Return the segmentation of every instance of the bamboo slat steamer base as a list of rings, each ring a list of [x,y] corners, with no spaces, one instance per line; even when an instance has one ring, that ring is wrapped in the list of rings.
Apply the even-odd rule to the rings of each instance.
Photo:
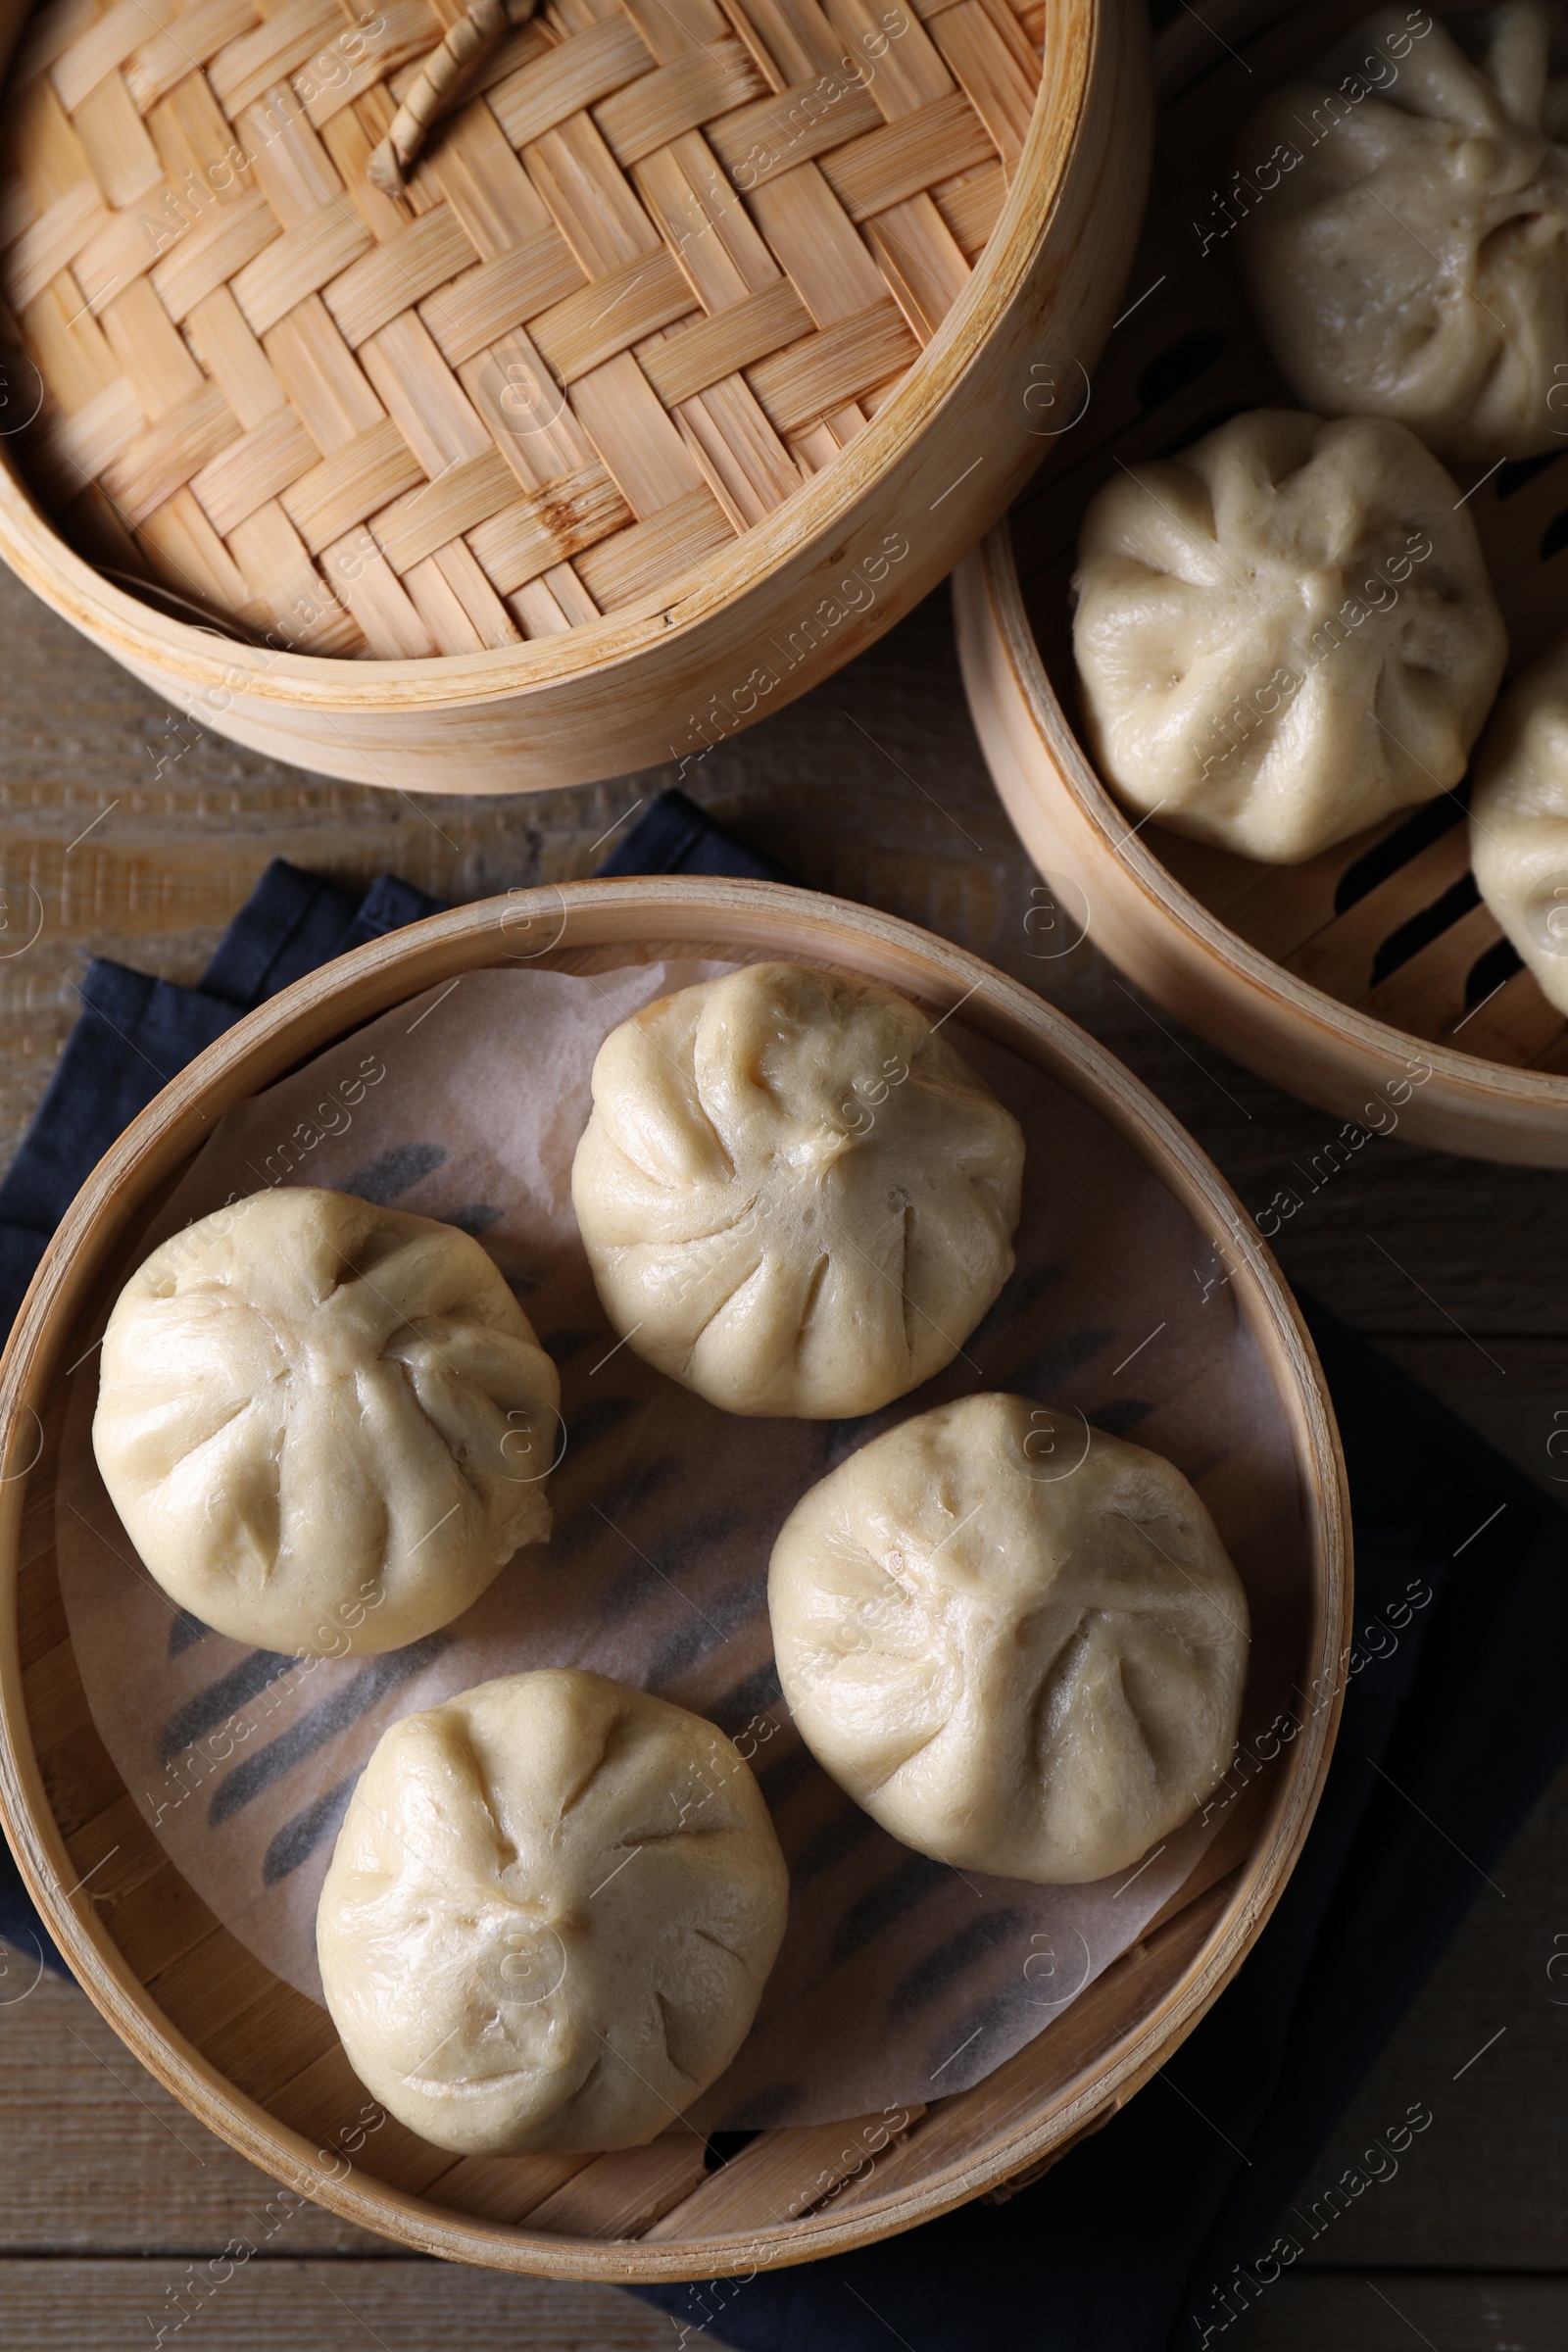
[[[665,880],[555,886],[463,908],[355,953],[251,1014],[168,1088],[95,1171],[53,1242],[0,1366],[0,1556],[7,1589],[0,1628],[0,1810],[45,1915],[84,1986],[130,2047],[189,2107],[243,2153],[349,2219],[433,2253],[519,2270],[618,2280],[743,2273],[868,2241],[1040,2170],[1113,2112],[1177,2046],[1242,1961],[1294,1863],[1321,1788],[1337,1717],[1349,1568],[1343,1466],[1311,1347],[1267,1252],[1209,1164],[1137,1081],[1031,992],[913,927],[859,907],[763,884]],[[71,1649],[51,1546],[65,1382],[122,1281],[135,1238],[221,1113],[389,1005],[474,969],[526,956],[549,967],[590,969],[667,950],[731,958],[799,956],[895,986],[1033,1062],[1100,1112],[1152,1167],[1214,1248],[1289,1427],[1314,1571],[1301,1689],[1320,1695],[1271,1767],[1248,1782],[1198,1870],[1133,1947],[1046,2032],[972,2089],[893,2118],[763,2132],[713,2171],[699,2140],[670,2135],[648,2149],[599,2158],[454,2159],[389,2122],[364,2137],[363,2098],[323,2012],[272,1978],[219,1927],[165,1859],[93,1732]]]
[[[1016,489],[1029,463],[1028,373],[1045,310],[1097,347],[1141,204],[1148,100],[1132,0],[547,0],[483,59],[393,195],[377,182],[376,145],[466,0],[48,1],[24,33],[9,80],[0,280],[13,317],[12,401],[14,476],[0,487],[0,550],[32,586],[148,681],[252,746],[355,780],[467,791],[543,787],[694,754],[834,669],[932,586]]]
[[[1060,434],[1031,489],[960,570],[956,585],[960,646],[972,712],[1001,795],[1036,864],[1087,896],[1093,936],[1140,988],[1246,1065],[1344,1118],[1387,1126],[1391,1084],[1407,1140],[1508,1161],[1568,1166],[1568,1028],[1504,939],[1470,878],[1464,804],[1452,794],[1398,815],[1297,867],[1271,867],[1133,820],[1109,795],[1080,745],[1068,594],[1082,511],[1114,466],[1171,453],[1245,408],[1295,404],[1254,328],[1234,265],[1221,193],[1241,121],[1264,90],[1305,66],[1366,11],[1355,4],[1286,11],[1258,0],[1238,0],[1205,18],[1240,60],[1182,19],[1158,58],[1162,105],[1150,216],[1122,302],[1138,304],[1115,329],[1078,422]],[[1556,454],[1459,474],[1507,623],[1513,674],[1568,626],[1568,581],[1553,577],[1568,540],[1568,465]],[[1063,421],[1088,393],[1063,345]],[[1194,224],[1214,232],[1205,253]]]

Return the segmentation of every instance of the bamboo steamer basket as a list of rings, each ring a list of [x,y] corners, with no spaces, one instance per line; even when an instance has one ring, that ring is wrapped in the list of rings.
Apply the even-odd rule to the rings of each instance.
[[[1088,901],[1091,934],[1137,987],[1246,1066],[1343,1119],[1382,1122],[1392,1084],[1405,1140],[1501,1161],[1568,1167],[1568,1030],[1474,889],[1462,805],[1451,795],[1396,816],[1296,867],[1266,866],[1129,818],[1102,781],[1079,738],[1067,590],[1085,505],[1114,467],[1181,448],[1242,408],[1296,405],[1252,324],[1232,258],[1218,187],[1242,121],[1264,90],[1308,66],[1364,6],[1282,10],[1275,0],[1234,0],[1207,21],[1234,50],[1231,64],[1184,19],[1157,53],[1161,122],[1148,221],[1121,305],[1138,304],[1113,332],[1082,420],[1059,436],[1034,485],[960,569],[955,584],[960,654],[972,712],[997,788],[1035,864]],[[1568,586],[1553,576],[1568,539],[1568,467],[1558,456],[1458,472],[1507,624],[1515,673],[1568,624]],[[1194,224],[1217,231],[1205,257]]]
[[[1244,1960],[1291,1872],[1324,1783],[1338,1711],[1348,1604],[1348,1505],[1340,1448],[1312,1347],[1271,1258],[1210,1164],[1151,1096],[1101,1048],[1025,988],[909,923],[774,884],[672,879],[572,883],[469,906],[354,952],[251,1013],[171,1084],[104,1159],[67,1215],[30,1289],[0,1369],[0,1812],[45,1919],[82,1984],[134,2053],[204,2123],[278,2179],[355,2222],[429,2253],[514,2270],[621,2282],[748,2273],[866,2243],[1037,2173],[1108,2118],[1171,2054]],[[1233,1295],[1285,1412],[1314,1565],[1301,1688],[1331,1694],[1227,1817],[1202,1862],[1135,1944],[1043,2033],[976,2086],[886,2121],[765,2131],[711,2172],[696,2135],[670,2134],[642,2150],[586,2158],[454,2159],[390,2121],[350,2157],[331,2132],[363,2099],[325,2012],[272,1977],[198,1902],[143,1823],[91,1724],[63,1610],[53,1550],[55,1475],[66,1390],[138,1254],[137,1236],[221,1113],[367,1020],[442,981],[524,955],[547,969],[601,969],[670,951],[750,960],[786,955],[876,980],[968,1023],[1075,1092],[1129,1142],[1233,1264]]]
[[[0,495],[0,552],[33,590],[182,711],[258,750],[345,779],[425,790],[519,792],[694,759],[847,662],[928,591],[1005,506],[1031,466],[1030,371],[1046,324],[1097,349],[1138,227],[1147,165],[1150,91],[1140,0],[49,0],[24,33],[10,76],[1,286],[13,316]],[[381,152],[453,44],[476,50],[400,175]]]

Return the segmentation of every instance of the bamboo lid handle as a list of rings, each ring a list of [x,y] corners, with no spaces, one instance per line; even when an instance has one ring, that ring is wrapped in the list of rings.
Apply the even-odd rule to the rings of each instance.
[[[524,22],[533,14],[537,0],[476,0],[466,15],[450,27],[440,45],[427,57],[400,106],[390,128],[369,157],[366,170],[370,180],[388,196],[397,196],[433,122],[457,100],[465,86],[511,26]]]

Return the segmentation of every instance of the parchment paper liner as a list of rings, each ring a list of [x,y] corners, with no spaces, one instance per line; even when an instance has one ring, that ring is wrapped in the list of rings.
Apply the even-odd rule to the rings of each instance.
[[[244,1648],[181,1615],[143,1569],[105,1494],[90,1448],[95,1355],[74,1382],[56,1506],[62,1584],[73,1641],[96,1725],[128,1788],[184,1878],[240,1941],[293,1986],[319,2000],[313,1924],[319,1886],[357,1773],[390,1721],[498,1674],[543,1664],[578,1664],[657,1690],[714,1719],[754,1762],[792,1871],[790,1928],[748,2043],[687,2120],[703,2131],[833,2121],[967,2088],[1034,2035],[1134,1940],[1184,1881],[1213,1831],[1195,1819],[1136,1870],[1091,1887],[1045,1887],[955,1872],[898,1845],[832,1785],[802,1746],[779,1698],[765,1608],[766,1566],[776,1529],[805,1489],[872,1434],[952,1396],[999,1387],[1061,1406],[1063,1474],[1071,1475],[1078,1416],[1155,1448],[1181,1467],[1208,1505],[1247,1587],[1254,1630],[1244,1735],[1287,1703],[1305,1637],[1309,1559],[1286,1420],[1212,1250],[1163,1184],[1104,1119],[1030,1065],[954,1025],[954,1041],[1024,1125],[1028,1156],[1016,1273],[949,1371],[883,1413],[853,1423],[756,1421],[725,1415],[651,1370],[606,1326],[569,1207],[569,1162],[588,1113],[590,1065],[604,1034],[645,1001],[732,966],[664,961],[584,978],[540,970],[484,970],[397,1007],[223,1119],[145,1237],[145,1248],[232,1199],[275,1182],[325,1185],[455,1222],[479,1236],[562,1367],[564,1447],[551,1476],[554,1539],[518,1554],[467,1615],[427,1641],[382,1657],[301,1662]]]

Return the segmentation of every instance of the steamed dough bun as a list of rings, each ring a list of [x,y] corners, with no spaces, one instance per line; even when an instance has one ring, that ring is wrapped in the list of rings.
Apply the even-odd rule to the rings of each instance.
[[[1482,744],[1470,812],[1470,860],[1482,898],[1555,1009],[1568,1015],[1568,645],[1565,641],[1538,662],[1507,692]]]
[[[1404,425],[1373,417],[1325,422],[1294,412],[1257,411],[1239,416],[1172,457],[1117,471],[1090,504],[1080,534],[1074,640],[1088,737],[1104,780],[1129,809],[1184,834],[1266,862],[1295,863],[1459,782],[1502,673],[1507,642],[1470,514],[1444,468]]]
[[[1274,173],[1237,230],[1242,273],[1264,335],[1297,399],[1324,415],[1377,415],[1407,424],[1441,457],[1486,466],[1561,447],[1568,371],[1568,82],[1549,72],[1562,16],[1538,0],[1514,0],[1448,28],[1423,11],[1390,7],[1371,14],[1318,74],[1269,94],[1243,128],[1235,160],[1249,181],[1265,163]]]
[[[714,1725],[663,1700],[583,1671],[552,1669],[498,1678],[391,1726],[374,1750],[352,1799],[318,1901],[318,1951],[326,2001],[355,2073],[392,2115],[438,2146],[462,2153],[600,2150],[639,2146],[659,2135],[728,2066],[748,2032],[784,1931],[789,1880],[770,1819],[749,1766]]]
[[[772,1553],[768,1592],[778,1672],[796,1726],[825,1771],[897,1839],[955,1867],[1041,1883],[1087,1883],[1126,1869],[1178,1827],[1222,1779],[1234,1752],[1250,1643],[1246,1595],[1205,1509],[1182,1475],[1159,1455],[1093,1430],[1077,1462],[1078,1427],[1017,1396],[983,1393],[924,1413],[872,1441],[809,1490],[785,1522]]]
[[[593,1067],[593,1110],[573,1163],[572,1198],[601,1301],[612,1325],[640,1356],[714,1403],[737,1414],[838,1417],[874,1411],[950,1363],[1012,1272],[1024,1148],[1017,1123],[915,1006],[881,987],[792,964],[764,962],[655,1002],[609,1034]]]
[[[475,1240],[454,1227],[324,1190],[302,1187],[256,1194],[175,1234],[150,1256],[121,1292],[104,1338],[93,1445],[107,1491],[145,1566],[173,1600],[220,1633],[272,1651],[339,1654],[390,1650],[427,1635],[466,1610],[519,1546],[544,1541],[551,1524],[543,1475],[556,1450],[560,1379],[502,1275]]]

